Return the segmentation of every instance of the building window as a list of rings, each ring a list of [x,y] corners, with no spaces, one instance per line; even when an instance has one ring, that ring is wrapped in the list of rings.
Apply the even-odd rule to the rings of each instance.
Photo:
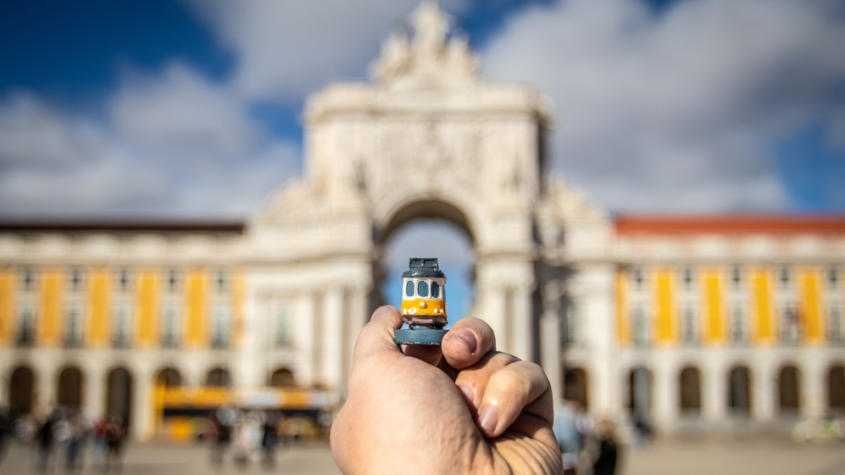
[[[64,344],[68,347],[77,347],[81,345],[82,339],[82,312],[76,305],[72,305],[67,308],[64,329]]]
[[[131,276],[129,270],[125,268],[120,268],[117,272],[116,278],[118,290],[122,292],[126,292],[130,290],[131,282]]]
[[[693,288],[694,280],[694,271],[690,268],[685,268],[682,270],[681,277],[684,290],[690,290]]]
[[[33,308],[26,306],[20,309],[19,313],[16,337],[16,343],[21,346],[29,346],[33,344],[35,339],[35,314]]]
[[[21,286],[23,291],[31,291],[35,289],[36,279],[36,274],[33,268],[29,267],[24,267],[20,272],[20,277]]]
[[[292,319],[290,309],[286,308],[281,308],[277,311],[276,316],[274,338],[275,346],[280,347],[289,346],[292,340],[291,327]]]
[[[692,345],[698,343],[698,324],[695,309],[692,305],[685,305],[682,311],[682,339],[684,343]]]
[[[787,288],[790,286],[792,279],[791,271],[789,267],[783,266],[779,271],[779,281],[782,288]]]
[[[741,267],[737,265],[732,267],[730,277],[732,288],[737,289],[741,288],[743,281],[743,273]]]
[[[562,344],[569,345],[576,343],[579,339],[578,330],[579,332],[578,313],[575,303],[568,299],[567,299],[561,303],[563,312],[562,313],[563,318],[562,327]]]
[[[843,328],[842,313],[840,308],[841,304],[833,304],[829,306],[827,313],[828,319],[828,339],[830,343],[841,344],[845,343],[845,328]]]
[[[131,320],[131,314],[128,305],[123,304],[119,304],[114,306],[113,317],[113,324],[112,343],[115,348],[124,348],[129,346],[130,342]]]
[[[229,346],[230,327],[229,326],[229,312],[227,307],[223,305],[215,305],[212,309],[212,347],[217,348],[225,348]]]
[[[631,272],[631,277],[634,284],[634,288],[639,290],[644,288],[645,284],[645,280],[644,271],[640,268],[634,268]]]
[[[214,280],[215,282],[215,288],[217,292],[224,292],[228,289],[229,283],[229,278],[228,273],[224,270],[219,270],[215,272]]]
[[[836,266],[831,266],[827,272],[827,277],[828,287],[831,289],[836,289],[839,284],[839,271]]]
[[[739,344],[746,343],[748,340],[748,327],[747,316],[742,305],[735,305],[731,311],[731,339],[734,343]]]
[[[178,347],[180,335],[180,322],[179,311],[175,305],[168,305],[163,308],[162,340],[162,346],[168,348],[173,348]]]
[[[166,287],[168,292],[174,292],[178,290],[179,286],[179,275],[178,271],[174,269],[167,270],[166,279]]]
[[[642,347],[648,346],[650,343],[650,330],[647,316],[645,310],[641,307],[637,306],[633,310],[632,314],[634,339],[636,345]]]
[[[70,289],[73,291],[78,291],[82,290],[84,279],[84,277],[82,269],[78,267],[72,267],[69,272],[69,279]]]
[[[798,312],[794,304],[789,303],[782,305],[780,312],[780,320],[781,338],[782,342],[789,344],[797,344],[800,338],[800,325]]]

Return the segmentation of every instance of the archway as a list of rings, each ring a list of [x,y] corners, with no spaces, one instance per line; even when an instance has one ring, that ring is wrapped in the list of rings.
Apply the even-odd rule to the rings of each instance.
[[[642,416],[646,416],[650,414],[652,401],[652,383],[653,379],[651,371],[644,367],[637,367],[630,370],[628,376],[628,399],[627,406],[632,413]]]
[[[793,365],[786,365],[781,368],[778,374],[778,395],[779,409],[784,413],[796,412],[800,407],[800,401],[801,397],[800,388],[800,372],[798,368]]]
[[[750,383],[751,377],[750,370],[745,366],[742,365],[731,368],[728,374],[728,406],[731,411],[738,415],[747,415],[750,413],[751,403]]]
[[[33,410],[34,388],[34,372],[27,366],[17,366],[11,373],[9,379],[8,393],[9,397],[9,411],[13,416],[29,414]]]
[[[155,382],[157,386],[161,386],[169,388],[182,386],[182,375],[178,370],[172,367],[165,367],[160,369],[156,375]]]
[[[588,408],[588,379],[586,371],[582,368],[565,368],[563,376],[564,383],[563,394],[564,399],[577,402],[584,408]]]
[[[835,364],[829,368],[826,379],[827,395],[827,402],[829,410],[841,411],[845,411],[845,367],[841,364]]]
[[[206,376],[205,385],[209,387],[229,387],[231,384],[231,379],[229,371],[225,368],[221,367],[216,367],[209,370]]]
[[[377,304],[385,303],[399,307],[402,293],[400,275],[407,269],[409,257],[438,257],[441,269],[447,274],[447,309],[450,325],[470,312],[474,296],[474,238],[471,225],[464,213],[454,206],[443,201],[426,200],[409,203],[397,210],[383,228],[376,230],[375,235],[379,259],[375,267],[375,281],[378,285],[380,295],[376,296]]]
[[[74,411],[78,411],[81,407],[82,403],[82,394],[84,379],[82,372],[78,367],[73,366],[69,366],[62,369],[58,375],[57,384],[57,406]]]
[[[268,385],[272,387],[295,387],[296,384],[293,372],[287,368],[278,368],[269,375],[268,381]]]
[[[696,414],[701,412],[701,392],[700,371],[697,367],[689,366],[682,369],[679,374],[679,405],[682,413],[691,414]]]
[[[133,381],[132,376],[128,369],[121,367],[116,367],[109,371],[107,377],[106,410],[106,415],[120,417],[123,421],[127,428],[131,422],[131,416]]]

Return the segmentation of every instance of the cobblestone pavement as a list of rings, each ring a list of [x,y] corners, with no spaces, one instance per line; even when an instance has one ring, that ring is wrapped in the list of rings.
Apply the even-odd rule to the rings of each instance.
[[[713,438],[689,440],[662,440],[640,449],[624,448],[622,475],[732,475],[736,474],[845,475],[845,444],[797,444],[785,438],[770,437],[741,438]],[[151,474],[172,475],[190,475],[204,473],[224,475],[233,474],[293,473],[304,474],[329,474],[338,473],[326,444],[288,446],[278,451],[275,468],[266,471],[259,463],[252,463],[244,468],[237,467],[228,459],[221,467],[210,464],[210,455],[208,447],[189,445],[136,444],[127,450],[121,475]],[[32,469],[32,452],[27,446],[13,445],[7,452],[0,466],[0,475],[39,473]],[[92,458],[89,450],[86,454],[86,470],[76,473],[101,474],[103,469],[91,465]],[[62,474],[67,473],[60,467],[53,467],[49,474]]]

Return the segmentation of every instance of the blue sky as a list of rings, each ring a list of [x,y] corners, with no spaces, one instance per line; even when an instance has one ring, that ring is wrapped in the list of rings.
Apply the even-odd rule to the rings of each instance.
[[[318,2],[274,1],[29,1],[7,0],[0,7],[0,217],[117,216],[245,217],[254,212],[269,195],[302,170],[302,132],[298,118],[307,95],[336,80],[368,81],[367,68],[378,55],[380,43],[392,30],[407,28],[406,18],[418,0],[322,0]],[[534,0],[442,0],[458,33],[466,35],[480,60],[485,79],[527,82],[547,95],[556,121],[549,135],[551,170],[611,212],[739,212],[743,211],[840,213],[845,211],[845,6],[839,1],[737,0]],[[398,232],[389,249],[391,273],[400,272],[408,252],[429,254],[420,236],[437,236],[457,253],[443,258],[461,298],[456,307],[467,309],[469,244],[459,231],[439,224]]]
[[[367,69],[389,31],[403,27],[415,1],[311,2],[136,1],[34,2],[11,0],[0,5],[0,135],[0,216],[115,215],[246,216],[273,190],[301,171],[302,133],[298,118],[306,96],[334,80],[367,80]],[[481,59],[486,78],[529,82],[550,96],[557,122],[551,134],[552,169],[611,211],[725,212],[739,211],[841,212],[845,207],[845,58],[840,52],[845,36],[845,7],[836,1],[618,0],[591,3],[584,0],[487,1],[447,0],[441,2]],[[235,186],[239,198],[220,209],[220,192]],[[219,118],[189,125],[184,124],[213,113]],[[168,109],[172,124],[155,115]],[[68,183],[85,184],[82,194]],[[222,135],[227,142],[206,139]]]

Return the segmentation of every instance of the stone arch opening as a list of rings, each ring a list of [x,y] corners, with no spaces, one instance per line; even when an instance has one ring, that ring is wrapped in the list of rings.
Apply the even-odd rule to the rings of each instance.
[[[800,407],[801,396],[800,387],[801,378],[800,371],[796,366],[789,364],[780,368],[778,375],[778,398],[779,408],[782,413],[794,413],[798,411]]]
[[[84,378],[82,371],[77,366],[66,366],[59,372],[57,380],[57,406],[74,411],[78,411],[82,405]]]
[[[749,368],[743,365],[739,365],[731,368],[728,374],[728,407],[735,415],[749,415],[751,407],[751,374]]]
[[[183,379],[181,373],[176,368],[168,366],[160,369],[157,373],[155,379],[155,385],[169,388],[176,387],[180,387],[183,383]]]
[[[110,417],[120,417],[126,427],[130,426],[132,413],[133,377],[129,370],[124,367],[117,367],[110,370],[107,375],[106,410],[106,415]]]
[[[33,371],[29,366],[21,365],[13,369],[9,377],[8,390],[9,411],[13,417],[31,413],[33,409],[33,403],[35,392],[35,376]]]
[[[588,376],[585,369],[576,367],[564,368],[563,381],[564,381],[563,396],[565,400],[574,401],[578,403],[584,408],[588,408]]]
[[[212,387],[231,387],[231,377],[228,369],[221,367],[214,367],[207,372],[205,380],[205,386]]]
[[[639,366],[631,369],[628,374],[628,397],[627,406],[633,414],[644,417],[650,414],[652,403],[653,376],[651,371],[647,367]]]
[[[268,386],[285,388],[286,387],[295,387],[296,383],[293,371],[288,368],[277,368],[269,374],[268,381]]]
[[[845,411],[845,365],[839,364],[833,364],[828,370],[826,377],[827,401],[827,405],[828,409],[840,412]]]
[[[401,302],[401,281],[398,276],[407,268],[409,257],[438,257],[442,268],[447,275],[447,309],[450,324],[469,313],[474,297],[475,234],[467,215],[452,204],[438,200],[421,200],[408,203],[395,211],[382,227],[375,230],[375,243],[377,247],[374,277],[378,291],[374,303],[398,306]]]
[[[679,407],[682,413],[687,414],[697,414],[701,412],[701,374],[699,369],[694,366],[688,366],[681,369],[679,376]]]

